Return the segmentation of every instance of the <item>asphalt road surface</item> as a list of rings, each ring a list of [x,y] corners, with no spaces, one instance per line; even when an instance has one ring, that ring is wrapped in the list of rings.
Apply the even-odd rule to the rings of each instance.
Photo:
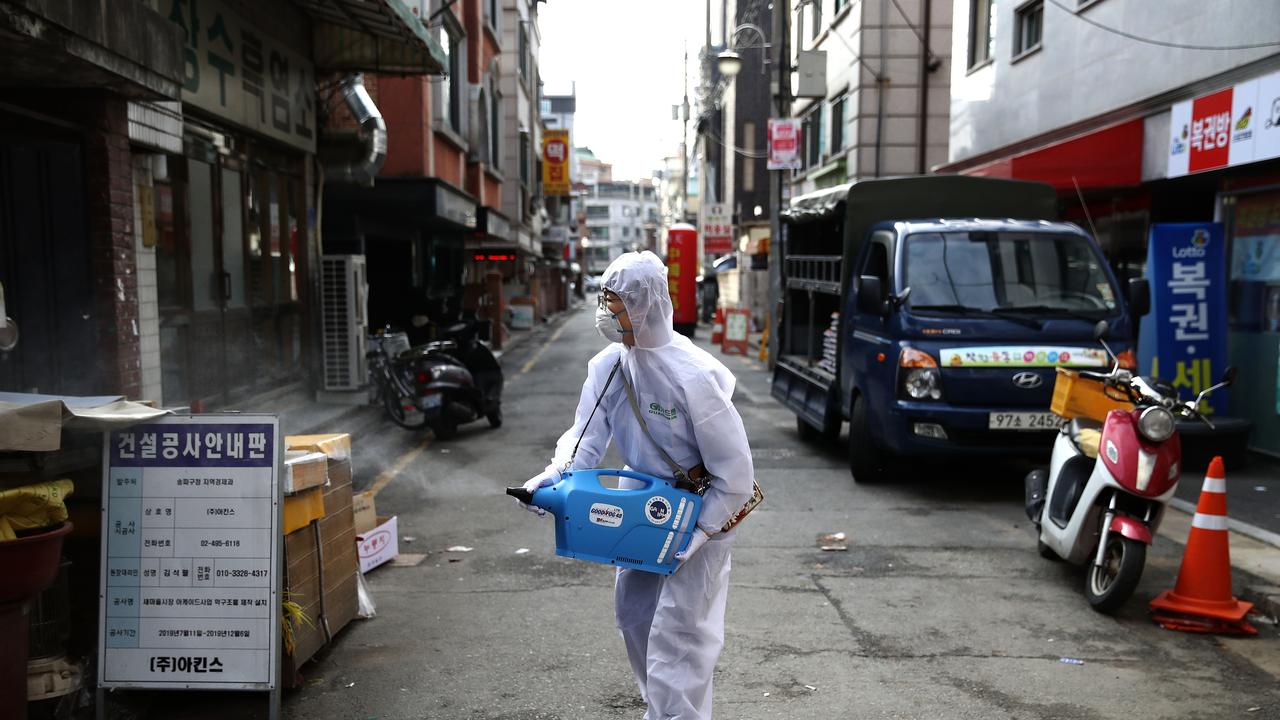
[[[1082,596],[1083,572],[1039,558],[1022,509],[1020,470],[978,462],[915,467],[895,484],[862,487],[851,481],[843,446],[821,447],[800,441],[793,416],[769,397],[767,372],[755,359],[724,358],[740,380],[735,401],[744,418],[766,503],[743,525],[734,552],[725,646],[716,677],[716,718],[1080,718],[1280,718],[1280,642],[1274,625],[1263,625],[1258,639],[1229,639],[1164,631],[1147,620],[1146,603],[1174,582],[1182,548],[1159,537],[1135,597],[1114,619],[1091,611]],[[570,424],[589,357],[605,344],[592,329],[591,314],[581,309],[503,359],[508,381],[503,427],[474,422],[447,443],[373,419],[355,430],[357,486],[376,486],[378,513],[399,516],[400,553],[426,555],[416,567],[381,567],[368,574],[378,616],[349,626],[332,649],[306,668],[306,686],[286,696],[286,718],[639,719],[644,713],[613,621],[611,568],[554,556],[552,523],[518,509],[502,490],[542,470],[558,435]],[[822,551],[819,535],[844,531],[847,551]]]

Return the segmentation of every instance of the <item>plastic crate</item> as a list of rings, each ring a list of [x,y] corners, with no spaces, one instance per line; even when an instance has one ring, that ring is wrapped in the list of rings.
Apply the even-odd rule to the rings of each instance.
[[[1105,420],[1107,413],[1113,410],[1127,410],[1133,407],[1132,403],[1122,398],[1113,397],[1102,382],[1081,377],[1076,371],[1058,368],[1050,410],[1056,414],[1069,420],[1078,417],[1083,417],[1101,422]]]

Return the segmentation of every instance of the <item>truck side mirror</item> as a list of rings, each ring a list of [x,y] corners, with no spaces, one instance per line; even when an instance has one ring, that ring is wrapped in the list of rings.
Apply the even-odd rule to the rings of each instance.
[[[1228,366],[1223,376],[1222,383],[1228,386],[1234,384],[1238,373],[1238,367],[1234,366]]]
[[[1131,313],[1134,318],[1143,317],[1149,313],[1151,308],[1150,288],[1149,281],[1145,278],[1133,278],[1129,280],[1128,297]]]
[[[884,290],[881,279],[877,276],[871,275],[863,275],[858,278],[856,291],[857,295],[856,301],[859,312],[876,315],[883,315],[885,311],[884,304]]]

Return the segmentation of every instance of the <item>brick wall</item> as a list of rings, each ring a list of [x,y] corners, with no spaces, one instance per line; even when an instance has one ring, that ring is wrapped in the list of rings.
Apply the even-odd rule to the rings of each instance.
[[[376,78],[381,89],[386,90],[378,103],[388,129],[388,155],[380,174],[389,177],[405,176],[412,177],[423,177],[432,175],[430,136],[431,119],[429,101],[430,87],[426,78],[411,76],[402,78],[388,77]]]
[[[460,189],[466,189],[465,167],[466,165],[465,152],[441,133],[433,133],[434,151],[434,176]]]
[[[118,98],[102,97],[85,101],[82,106],[84,120],[88,130],[85,140],[86,163],[89,194],[90,253],[94,280],[94,308],[98,322],[99,350],[106,393],[118,393],[131,398],[140,398],[142,394],[138,295],[134,231],[133,170],[128,134],[126,101]]]

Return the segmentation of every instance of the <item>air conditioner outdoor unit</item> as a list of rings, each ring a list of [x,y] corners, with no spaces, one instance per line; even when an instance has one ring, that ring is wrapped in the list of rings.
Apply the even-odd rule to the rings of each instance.
[[[367,379],[366,353],[368,330],[367,302],[368,292],[366,261],[364,255],[324,255],[321,259],[322,285],[322,333],[324,388],[328,390],[357,390],[365,386]]]

